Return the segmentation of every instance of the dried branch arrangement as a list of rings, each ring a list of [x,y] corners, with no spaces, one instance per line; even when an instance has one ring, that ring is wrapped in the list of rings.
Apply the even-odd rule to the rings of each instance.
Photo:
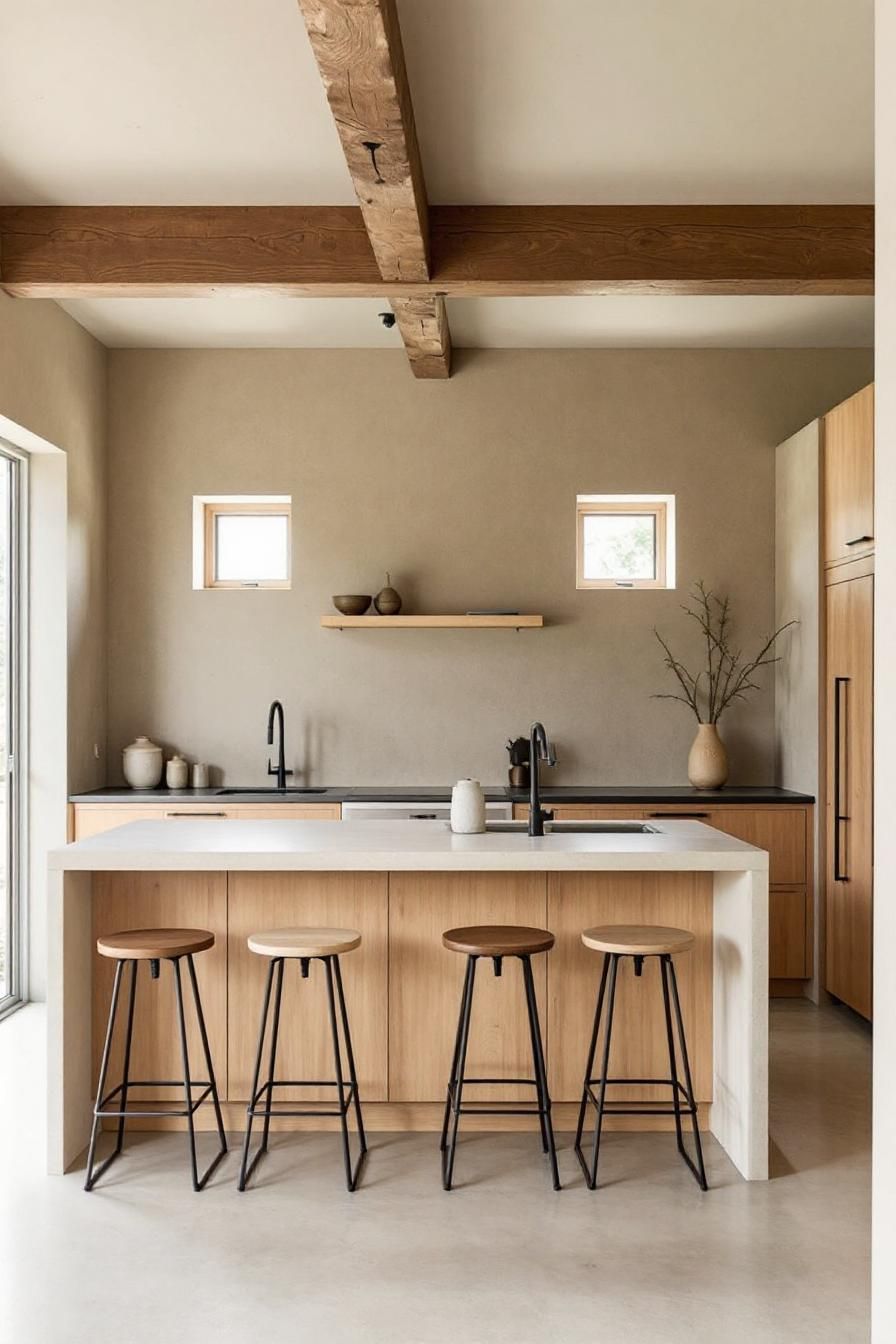
[[[730,598],[718,596],[701,581],[693,585],[689,603],[682,606],[682,610],[700,626],[705,645],[706,666],[694,676],[673,653],[668,643],[655,628],[654,633],[664,652],[664,663],[677,679],[681,693],[660,694],[653,697],[677,700],[689,707],[699,723],[716,724],[725,710],[735,701],[747,698],[750,693],[762,689],[754,676],[761,669],[781,660],[775,653],[776,643],[785,631],[798,623],[790,620],[772,634],[753,658],[744,658],[742,650],[732,645]]]

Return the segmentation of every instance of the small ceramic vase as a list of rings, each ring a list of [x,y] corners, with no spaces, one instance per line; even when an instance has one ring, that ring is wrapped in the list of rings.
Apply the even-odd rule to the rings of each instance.
[[[124,778],[133,789],[152,789],[158,786],[162,778],[163,766],[163,757],[162,748],[154,743],[146,736],[138,736],[135,741],[124,749],[122,753]]]
[[[209,787],[209,769],[207,764],[198,762],[192,766],[191,777],[191,786],[195,789],[204,789]]]
[[[397,615],[400,611],[402,606],[402,599],[400,595],[391,585],[391,576],[387,571],[386,578],[386,586],[378,592],[374,600],[374,606],[379,614],[385,616]]]
[[[722,788],[728,777],[728,759],[725,747],[719,736],[716,724],[700,723],[688,759],[688,778],[694,788],[704,790],[714,790]]]
[[[186,760],[177,753],[167,762],[166,771],[166,784],[169,789],[180,790],[187,788],[188,774],[188,765]]]
[[[461,834],[481,833],[485,831],[485,820],[486,816],[484,795],[479,781],[474,779],[462,779],[453,787],[451,802],[451,828],[453,832]]]

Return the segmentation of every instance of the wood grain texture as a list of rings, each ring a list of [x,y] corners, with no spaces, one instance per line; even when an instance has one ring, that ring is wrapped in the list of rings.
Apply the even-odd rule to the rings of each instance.
[[[873,207],[869,206],[442,206],[430,208],[431,272],[429,280],[383,280],[358,207],[14,206],[0,208],[0,282],[10,294],[34,297],[194,296],[259,289],[291,295],[428,296],[650,293],[699,294],[873,294]]]
[[[548,874],[548,927],[555,933],[556,945],[550,956],[547,1039],[549,1083],[553,1100],[570,1101],[580,1097],[603,957],[582,944],[582,931],[593,926],[623,921],[641,924],[670,924],[695,934],[695,947],[675,960],[696,1095],[703,1102],[712,1098],[712,877],[705,874],[616,873]],[[658,959],[652,958],[645,965],[643,977],[636,978],[629,958],[620,963],[610,1065],[611,1077],[666,1077],[669,1067]],[[662,1099],[669,1090],[613,1088],[614,1098]]]
[[[479,616],[432,614],[381,616],[340,616],[330,615],[321,617],[320,623],[323,628],[336,629],[369,629],[384,628],[405,629],[460,628],[464,629],[487,628],[519,629],[528,628],[541,628],[544,624],[544,616],[535,614]]]
[[[391,304],[408,355],[413,375],[419,378],[444,379],[450,377],[452,348],[444,297],[439,295],[392,299]]]
[[[73,804],[73,839],[81,840],[133,821],[144,820],[162,820],[175,821],[179,819],[200,818],[234,820],[339,820],[341,816],[341,804],[306,803],[244,804],[237,806],[219,806],[213,798],[206,803],[162,804],[158,803],[130,804]]]
[[[442,948],[442,934],[453,927],[502,923],[546,928],[546,883],[544,874],[420,873],[390,873],[390,1101],[445,1101],[467,958]],[[494,977],[491,962],[480,962],[476,976],[466,1074],[502,1078],[534,1076],[520,963],[513,957],[505,962],[502,977]],[[531,1100],[534,1089],[476,1087],[476,1099]],[[546,961],[553,953],[533,957],[532,968],[544,1030]]]
[[[807,923],[808,911],[807,890],[805,886],[772,888],[769,897],[769,979],[806,979],[811,972],[807,964],[807,946],[808,938]]]
[[[825,839],[826,990],[870,1020],[872,1013],[873,870],[873,662],[874,578],[866,576],[825,588],[826,616],[825,698],[826,702]],[[836,678],[848,679],[840,688],[840,780],[835,771],[835,734]],[[834,873],[835,832],[839,824],[842,881]],[[838,812],[848,820],[837,821]]]
[[[110,873],[95,873],[93,892],[93,938],[122,930],[166,927],[203,929],[215,934],[215,946],[197,955],[194,960],[219,1091],[226,1096],[227,1076],[227,874],[190,873]],[[183,1076],[171,963],[162,962],[160,980],[152,981],[146,966],[138,967],[137,989],[131,1069],[131,1078],[175,1079]],[[93,1007],[92,1018],[93,1080],[96,1085],[116,963],[94,952],[93,961]],[[205,1077],[200,1038],[194,1015],[186,966],[182,966],[191,1071],[197,1079]],[[127,1001],[124,997],[119,1005],[118,1028],[110,1063],[109,1088],[119,1083]],[[176,1097],[172,1090],[140,1089],[140,1099]],[[131,978],[128,970],[122,984],[123,996]]]
[[[352,873],[248,873],[229,873],[229,1100],[246,1100],[250,1089],[268,960],[248,950],[247,938],[255,932],[291,926],[329,926],[360,931],[362,945],[343,959],[342,972],[362,1101],[387,1099],[388,881],[386,874]],[[278,1066],[279,1077],[318,1079],[335,1078],[323,963],[312,962],[309,979],[301,979],[297,962],[285,965]],[[333,1089],[301,1089],[306,1100],[332,1100]]]
[[[822,495],[823,556],[826,565],[848,563],[874,552],[874,387],[872,383],[834,408],[822,418],[823,452]]]
[[[395,0],[298,0],[342,145],[380,273],[386,281],[427,281],[429,277],[428,209]]]

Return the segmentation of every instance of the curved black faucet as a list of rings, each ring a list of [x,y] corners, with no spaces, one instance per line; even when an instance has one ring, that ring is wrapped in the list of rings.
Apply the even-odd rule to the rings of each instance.
[[[530,732],[530,799],[528,825],[528,835],[537,837],[544,835],[544,821],[553,819],[553,812],[542,808],[540,803],[539,786],[539,761],[543,761],[553,767],[556,763],[556,758],[543,725],[537,721],[532,724]]]
[[[274,741],[274,730],[275,716],[279,722],[279,739],[278,762],[276,769],[268,760],[268,774],[277,776],[277,789],[286,790],[286,777],[294,772],[285,768],[285,749],[284,745],[285,733],[285,727],[283,706],[279,700],[274,700],[271,705],[269,711],[267,734],[267,742],[270,747]]]

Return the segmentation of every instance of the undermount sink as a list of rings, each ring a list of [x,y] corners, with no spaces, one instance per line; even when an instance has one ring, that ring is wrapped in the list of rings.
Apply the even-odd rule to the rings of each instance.
[[[241,788],[235,787],[233,788],[222,788],[215,791],[217,796],[246,796],[281,797],[297,795],[322,794],[327,791],[325,787],[289,787],[281,790],[275,787],[251,787]]]
[[[570,834],[585,833],[608,834],[659,834],[658,828],[641,822],[587,821],[545,821],[544,826],[545,834]],[[489,832],[528,834],[528,825],[525,820],[518,821],[487,821],[485,829]]]

